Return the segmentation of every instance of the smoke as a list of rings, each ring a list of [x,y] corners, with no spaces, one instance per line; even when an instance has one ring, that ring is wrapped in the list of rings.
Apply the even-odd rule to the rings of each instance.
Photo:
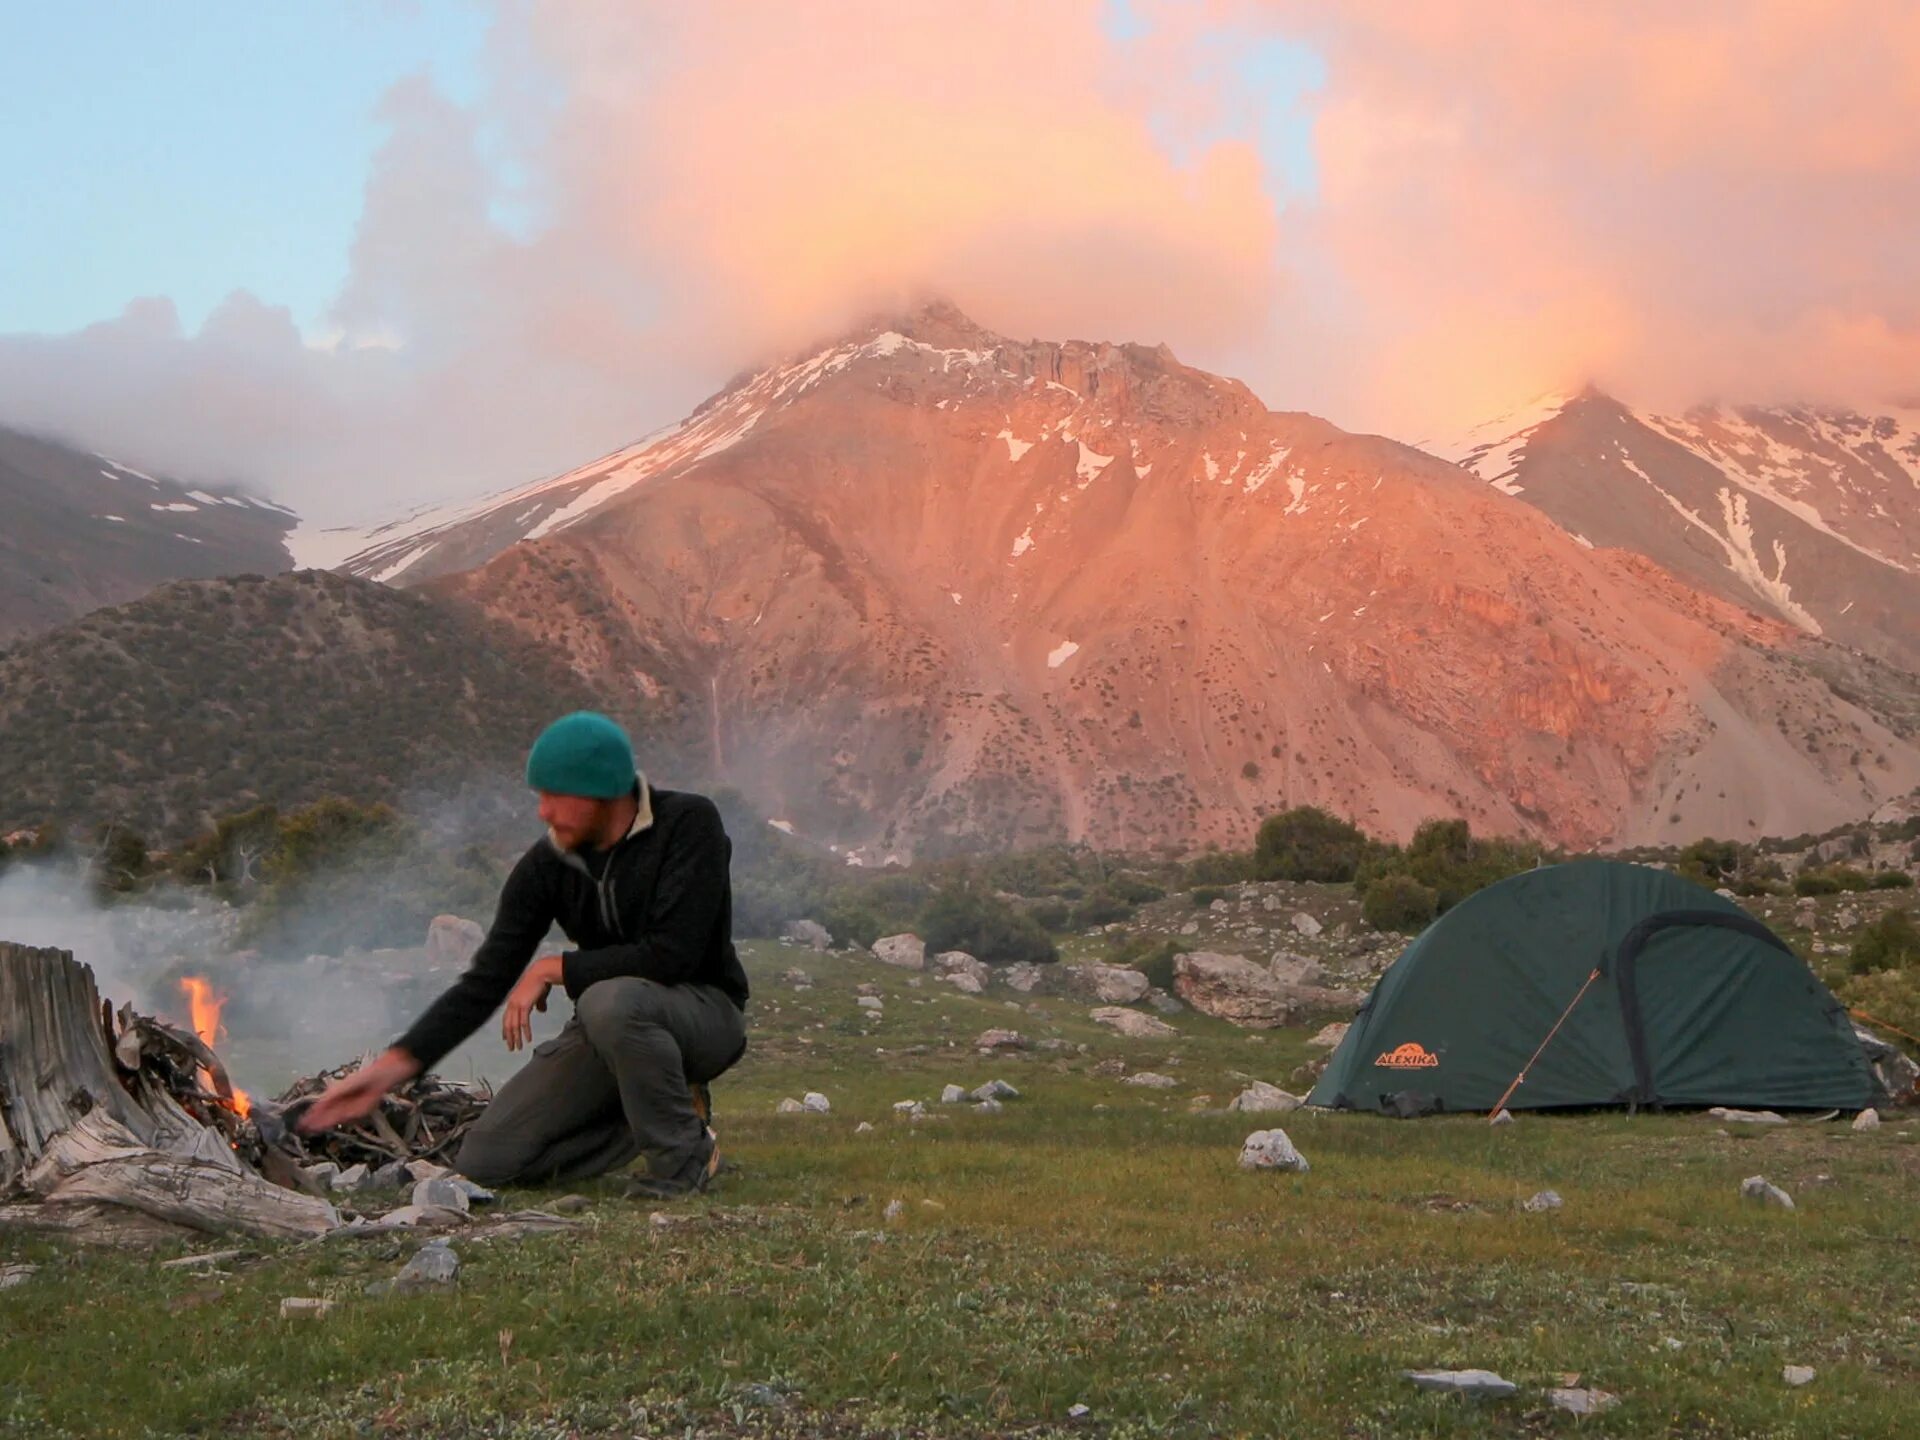
[[[1189,361],[1247,378],[1269,403],[1411,438],[1483,418],[1532,393],[1592,380],[1668,407],[1712,396],[1877,403],[1920,387],[1920,284],[1909,256],[1920,208],[1920,9],[1889,0],[1834,7],[1788,0],[1485,8],[1458,0],[1307,6],[1293,0],[1133,1],[1131,31],[1097,0],[959,7],[498,0],[488,93],[466,109],[417,78],[390,92],[346,282],[319,337],[265,299],[237,293],[192,335],[158,297],[75,334],[0,338],[0,420],[68,434],[126,460],[209,481],[252,482],[323,522],[388,514],[410,502],[479,492],[578,464],[684,412],[738,368],[876,309],[934,290],[1010,335],[1165,341]],[[1259,77],[1220,63],[1220,52],[1280,36],[1322,56],[1325,82],[1311,100],[1311,185],[1283,191]]]

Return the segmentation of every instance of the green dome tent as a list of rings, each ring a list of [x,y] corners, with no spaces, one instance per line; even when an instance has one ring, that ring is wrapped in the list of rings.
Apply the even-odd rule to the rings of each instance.
[[[1782,940],[1735,904],[1664,870],[1607,861],[1581,861],[1519,874],[1477,893],[1439,918],[1400,955],[1362,1006],[1309,1099],[1315,1105],[1403,1114],[1492,1110],[1524,1071],[1507,1104],[1510,1109],[1642,1105],[1859,1109],[1874,1102],[1876,1085],[1842,1006]]]

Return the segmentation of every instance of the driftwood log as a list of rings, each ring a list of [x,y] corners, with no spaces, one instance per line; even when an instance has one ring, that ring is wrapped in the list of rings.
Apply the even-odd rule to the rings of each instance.
[[[91,970],[66,952],[0,943],[0,1202],[0,1216],[0,1221],[76,1234],[78,1217],[129,1212],[144,1218],[124,1230],[171,1226],[216,1233],[235,1231],[271,1238],[318,1235],[339,1224],[338,1213],[325,1201],[269,1184],[235,1153],[243,1137],[258,1145],[257,1131],[232,1108],[233,1091],[215,1055],[194,1037],[122,1009],[117,1034],[111,1009],[102,1003]]]

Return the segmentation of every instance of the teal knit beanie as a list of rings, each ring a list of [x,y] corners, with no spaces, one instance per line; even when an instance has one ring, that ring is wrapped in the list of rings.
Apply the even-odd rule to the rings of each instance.
[[[624,730],[612,720],[595,712],[579,711],[556,720],[539,735],[529,754],[526,767],[526,783],[536,791],[601,799],[613,799],[628,794],[636,784],[637,772],[630,742]]]

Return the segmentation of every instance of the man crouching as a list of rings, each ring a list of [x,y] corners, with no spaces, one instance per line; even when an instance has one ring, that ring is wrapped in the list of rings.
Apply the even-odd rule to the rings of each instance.
[[[530,1017],[557,983],[574,1002],[574,1013],[558,1037],[540,1044],[471,1128],[456,1159],[459,1171],[477,1182],[496,1185],[564,1181],[605,1173],[645,1155],[648,1173],[634,1188],[664,1199],[704,1189],[718,1162],[717,1143],[692,1093],[732,1066],[745,1051],[746,976],[731,939],[730,843],[715,805],[704,796],[653,789],[638,772],[625,731],[605,716],[579,711],[549,725],[530,750],[525,774],[549,833],[519,859],[504,886],[494,922],[466,972],[392,1047],[326,1089],[299,1121],[303,1130],[316,1131],[369,1114],[388,1091],[437,1063],[505,1003],[502,1030],[510,1051],[531,1043]],[[535,951],[556,923],[577,948],[534,959]]]

